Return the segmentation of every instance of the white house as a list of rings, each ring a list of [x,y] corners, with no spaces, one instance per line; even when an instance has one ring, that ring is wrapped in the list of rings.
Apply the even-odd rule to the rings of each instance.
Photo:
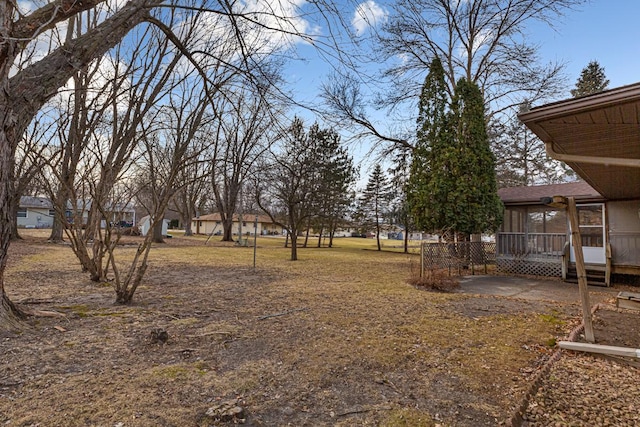
[[[23,228],[50,228],[52,227],[55,214],[52,203],[49,199],[41,197],[21,196],[17,213],[17,226]]]
[[[192,230],[197,234],[219,234],[223,234],[223,229],[221,217],[219,213],[206,214],[192,219]],[[241,222],[239,216],[234,214],[232,229],[234,234],[238,234],[241,228],[243,235],[254,235],[254,223],[256,218],[256,214],[244,214]],[[283,235],[283,228],[275,223],[266,215],[257,215],[257,234],[262,235]]]

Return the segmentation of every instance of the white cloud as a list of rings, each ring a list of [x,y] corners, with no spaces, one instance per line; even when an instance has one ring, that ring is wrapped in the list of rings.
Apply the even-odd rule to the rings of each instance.
[[[357,35],[362,35],[369,27],[373,27],[387,20],[388,12],[377,4],[376,4],[374,0],[367,0],[367,1],[359,4],[356,8],[351,22],[355,30]]]
[[[490,30],[482,30],[475,36],[471,50],[471,54],[474,55],[480,50],[484,47],[491,44],[494,39],[494,33]],[[458,54],[461,59],[466,59],[467,55],[467,49],[461,43],[458,47]]]

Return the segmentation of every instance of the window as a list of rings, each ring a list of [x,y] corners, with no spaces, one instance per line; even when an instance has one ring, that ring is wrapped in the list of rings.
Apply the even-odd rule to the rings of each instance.
[[[49,209],[49,216],[54,217],[55,215],[55,210],[53,209]]]
[[[17,212],[17,218],[27,218],[27,209],[25,208],[19,208]]]

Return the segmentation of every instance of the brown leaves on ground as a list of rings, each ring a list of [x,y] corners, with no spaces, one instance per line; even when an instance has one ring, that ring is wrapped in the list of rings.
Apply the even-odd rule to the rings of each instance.
[[[338,239],[333,249],[300,249],[300,260],[292,263],[281,238],[259,238],[256,269],[252,268],[253,248],[205,244],[206,237],[175,238],[153,249],[148,274],[130,306],[114,306],[115,293],[109,284],[93,284],[82,273],[69,248],[33,238],[12,245],[6,288],[12,300],[37,310],[62,312],[66,317],[33,317],[30,329],[19,335],[4,334],[0,341],[0,423],[11,425],[200,426],[208,409],[230,401],[240,402],[248,426],[349,426],[358,425],[403,426],[494,426],[509,417],[528,385],[527,381],[551,352],[548,342],[567,333],[576,314],[575,305],[442,293],[425,292],[406,284],[413,258],[407,255],[364,250],[365,239]],[[124,258],[136,247],[125,245],[119,250]]]

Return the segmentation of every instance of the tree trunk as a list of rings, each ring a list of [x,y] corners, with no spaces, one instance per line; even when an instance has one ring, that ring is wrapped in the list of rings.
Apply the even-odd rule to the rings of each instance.
[[[295,262],[298,258],[297,257],[297,232],[295,233],[291,232],[291,260]]]
[[[408,245],[409,235],[409,231],[408,227],[405,227],[404,240],[404,253],[408,253]]]
[[[18,240],[22,240],[22,237],[19,235],[17,221],[17,214],[19,207],[20,198],[20,194],[14,193],[11,199],[11,207],[12,213],[11,211],[12,218],[10,222],[10,237],[12,241]]]
[[[152,232],[153,234],[153,240],[151,240],[155,243],[164,243],[163,228],[164,223],[164,219],[162,219],[157,222],[153,228]]]
[[[229,242],[233,241],[233,222],[232,217],[227,217],[222,221],[223,231],[223,236],[222,241]]]
[[[317,247],[320,248],[322,247],[322,237],[324,229],[324,227],[321,227],[319,231],[319,235]]]
[[[305,248],[307,248],[310,231],[310,220],[307,224],[306,230],[304,243],[303,246]]]
[[[63,237],[64,229],[63,222],[60,218],[59,214],[57,212],[54,216],[51,232],[48,240],[52,242],[58,243],[63,241]]]
[[[57,190],[56,198],[53,202],[55,205],[55,213],[53,221],[51,233],[49,238],[50,242],[59,243],[63,241],[64,225],[65,218],[61,217],[61,213],[66,211],[67,201],[66,193],[64,190],[65,183]]]
[[[14,330],[19,324],[19,320],[24,318],[24,314],[10,301],[5,292],[4,287],[4,274],[8,257],[8,251],[11,240],[11,229],[13,221],[13,187],[12,172],[14,169],[14,150],[9,139],[12,131],[7,131],[12,120],[12,111],[6,107],[0,116],[0,298],[0,330]]]
[[[193,234],[192,225],[192,221],[191,221],[194,216],[194,213],[192,209],[190,209],[187,205],[186,209],[183,210],[184,214],[180,213],[180,222],[181,220],[183,225],[184,231],[184,236],[192,236]]]

